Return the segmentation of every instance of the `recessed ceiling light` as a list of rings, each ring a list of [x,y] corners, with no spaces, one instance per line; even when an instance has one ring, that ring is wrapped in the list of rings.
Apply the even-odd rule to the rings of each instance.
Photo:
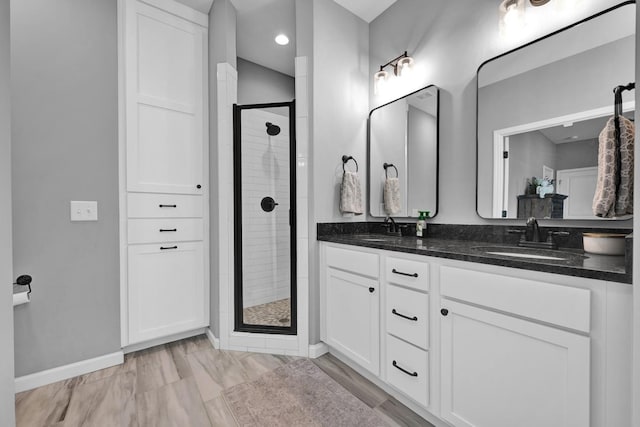
[[[286,35],[282,34],[280,34],[275,37],[275,42],[280,45],[286,45],[289,43],[289,39]]]

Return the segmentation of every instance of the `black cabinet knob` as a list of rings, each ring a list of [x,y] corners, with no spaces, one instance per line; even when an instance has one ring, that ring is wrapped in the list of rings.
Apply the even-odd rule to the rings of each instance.
[[[371,287],[369,287],[369,292],[372,293],[375,291],[375,288]]]
[[[203,187],[199,184],[195,187],[197,187],[197,189],[201,189]]]
[[[447,316],[449,312],[449,310],[444,308],[440,310],[440,311],[443,316]]]

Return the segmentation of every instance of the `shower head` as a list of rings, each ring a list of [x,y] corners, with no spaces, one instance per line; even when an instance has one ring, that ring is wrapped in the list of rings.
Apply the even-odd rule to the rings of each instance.
[[[267,134],[271,136],[274,136],[279,134],[281,129],[280,128],[279,126],[275,125],[270,122],[267,122],[266,124],[267,130]]]

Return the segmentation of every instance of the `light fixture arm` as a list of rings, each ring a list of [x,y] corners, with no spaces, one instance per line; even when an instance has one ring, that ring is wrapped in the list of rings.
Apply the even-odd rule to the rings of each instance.
[[[398,61],[402,59],[403,58],[409,57],[409,56],[406,50],[404,53],[386,63],[386,64],[380,66],[380,71],[383,71],[385,67],[392,66],[394,71],[394,75],[398,74],[397,69],[398,71]]]

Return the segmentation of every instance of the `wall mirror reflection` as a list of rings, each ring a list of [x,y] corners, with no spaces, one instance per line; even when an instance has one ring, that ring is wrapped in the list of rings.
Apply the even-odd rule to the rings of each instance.
[[[594,212],[593,206],[596,190],[600,134],[614,114],[614,88],[621,86],[620,114],[632,120],[635,108],[633,86],[635,70],[635,4],[627,2],[522,47],[481,64],[478,72],[477,149],[478,156],[477,183],[477,212],[483,218],[526,218],[530,217],[571,220],[600,219]],[[630,215],[616,214],[613,219],[628,219]]]
[[[419,211],[428,211],[431,218],[437,214],[438,192],[438,123],[439,95],[438,88],[431,85],[370,111],[368,140],[369,202],[370,215],[374,217],[419,217]]]

